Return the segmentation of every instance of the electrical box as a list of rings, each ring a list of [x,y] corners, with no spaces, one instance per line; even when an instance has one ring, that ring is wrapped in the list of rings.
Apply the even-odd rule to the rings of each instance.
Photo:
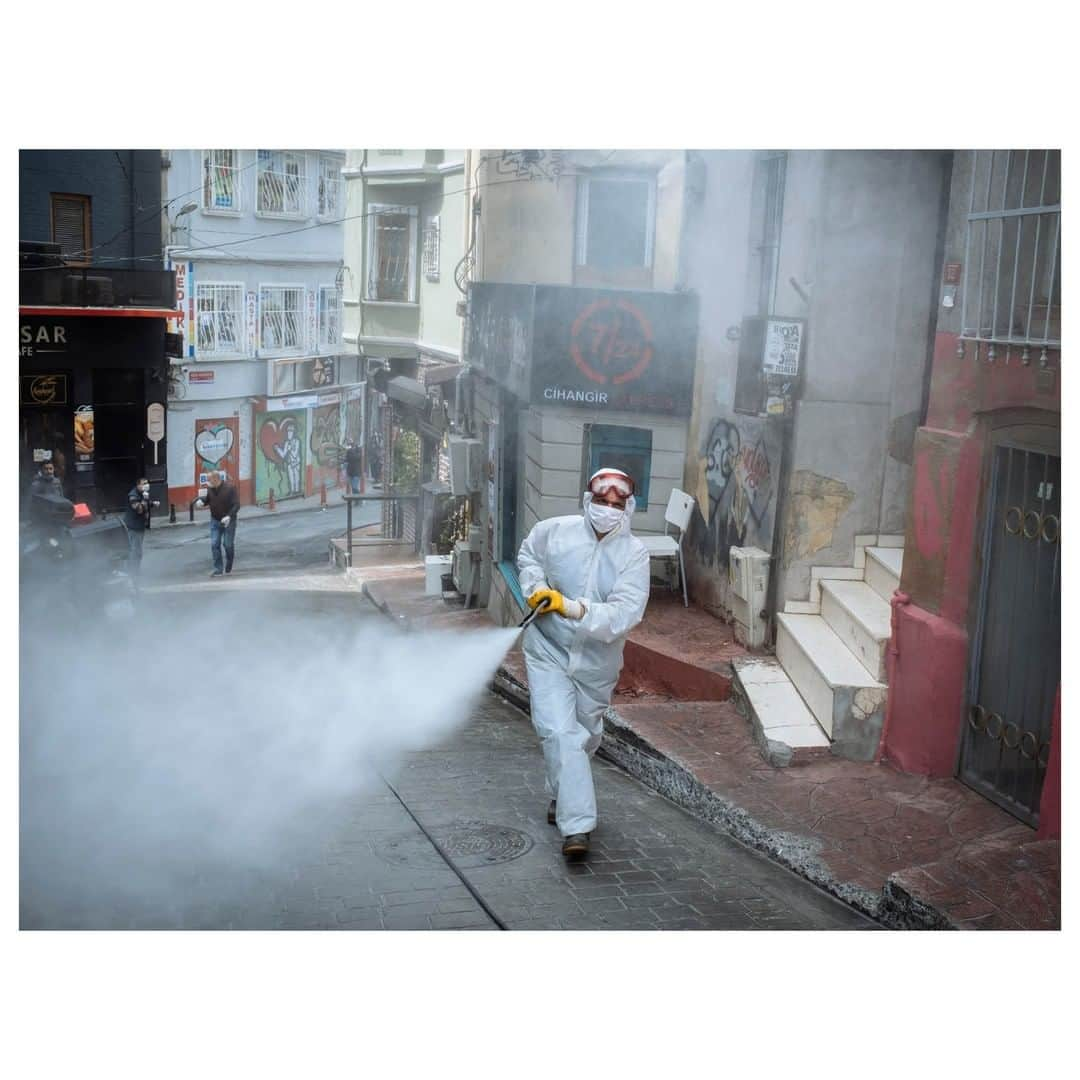
[[[480,482],[481,439],[452,436],[448,439],[450,462],[450,487],[452,496],[463,496],[480,491]]]
[[[758,547],[733,547],[729,548],[729,580],[731,588],[731,605],[735,620],[735,637],[741,643],[754,648],[765,643],[766,628],[765,607],[768,587],[770,554]]]

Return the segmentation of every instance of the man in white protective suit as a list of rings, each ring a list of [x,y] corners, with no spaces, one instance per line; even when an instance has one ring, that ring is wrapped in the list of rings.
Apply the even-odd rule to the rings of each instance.
[[[561,516],[538,522],[523,542],[518,557],[519,581],[531,609],[546,599],[550,604],[526,629],[523,640],[530,690],[532,722],[542,742],[549,795],[548,822],[557,825],[564,840],[562,852],[569,860],[584,859],[598,817],[590,760],[602,741],[603,717],[622,668],[624,641],[631,630],[642,620],[649,595],[649,556],[643,543],[631,534],[631,518],[635,505],[633,479],[621,470],[603,468],[591,477],[583,499],[584,515]]]

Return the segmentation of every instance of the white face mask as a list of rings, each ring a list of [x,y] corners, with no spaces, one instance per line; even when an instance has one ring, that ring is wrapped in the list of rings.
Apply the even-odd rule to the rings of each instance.
[[[149,484],[145,484],[140,486],[140,491],[146,494],[149,490]]]
[[[591,502],[588,507],[587,511],[590,522],[597,531],[605,534],[617,528],[625,516],[625,511],[607,505],[603,503]]]

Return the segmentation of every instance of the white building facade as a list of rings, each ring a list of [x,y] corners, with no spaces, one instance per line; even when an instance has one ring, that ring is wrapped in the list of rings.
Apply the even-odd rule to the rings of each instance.
[[[261,504],[309,495],[340,482],[339,457],[348,438],[362,441],[364,421],[358,358],[343,347],[342,295],[345,227],[344,150],[216,150],[165,151],[166,267],[177,273],[177,307],[185,313],[173,328],[180,336],[179,353],[170,368],[168,481],[169,501],[181,512],[196,495],[210,469],[221,469],[238,485],[242,504]]]

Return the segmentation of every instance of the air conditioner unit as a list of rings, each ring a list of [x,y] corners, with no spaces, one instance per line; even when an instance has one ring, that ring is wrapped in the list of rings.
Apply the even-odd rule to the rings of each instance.
[[[766,622],[764,614],[768,584],[770,555],[763,550],[755,547],[733,547],[729,548],[729,581],[731,588],[731,606],[735,621],[735,636],[740,643],[753,647],[765,644]]]
[[[454,587],[459,593],[468,596],[477,591],[478,581],[477,575],[480,571],[480,560],[475,557],[470,545],[467,541],[458,541],[455,545],[452,560],[452,566],[451,570]]]
[[[451,436],[449,440],[451,494],[455,496],[467,495],[479,491],[481,440],[474,438],[466,438]]]

